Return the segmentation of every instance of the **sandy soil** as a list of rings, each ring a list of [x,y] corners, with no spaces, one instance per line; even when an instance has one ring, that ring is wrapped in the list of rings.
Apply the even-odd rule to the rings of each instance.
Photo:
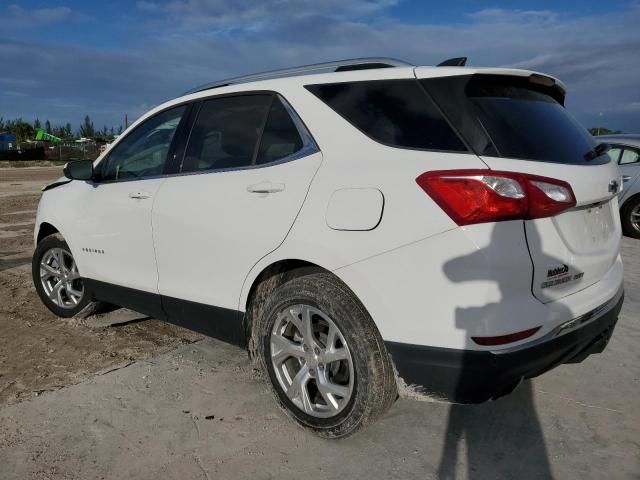
[[[640,369],[640,241],[623,238],[626,300],[608,349],[577,364],[563,365],[531,381],[525,381],[514,393],[497,401],[476,405],[455,405],[399,399],[383,419],[354,436],[340,441],[325,441],[296,426],[276,407],[265,381],[258,380],[244,350],[210,339],[198,340],[192,333],[152,320],[125,323],[117,327],[107,325],[134,317],[122,310],[83,322],[59,320],[47,311],[37,297],[29,276],[33,221],[41,184],[60,175],[60,169],[11,171],[0,169],[0,480],[51,479],[177,479],[339,479],[491,479],[501,480],[580,479],[640,479],[640,410]]]
[[[32,284],[30,269],[33,240],[34,219],[41,188],[62,175],[62,168],[39,168],[0,169],[0,405],[13,403],[84,380],[96,372],[136,360],[142,359],[184,343],[191,343],[201,337],[191,332],[156,320],[129,323],[118,326],[103,326],[114,322],[66,320],[59,319],[47,310],[39,300]],[[113,312],[112,316],[119,316],[121,312]]]

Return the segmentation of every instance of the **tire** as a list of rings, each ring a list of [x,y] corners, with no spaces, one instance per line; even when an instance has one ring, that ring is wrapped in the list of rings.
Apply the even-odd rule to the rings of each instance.
[[[270,380],[271,389],[280,407],[299,424],[325,438],[346,437],[383,415],[397,398],[397,389],[393,367],[383,341],[373,321],[355,295],[338,279],[329,273],[321,272],[294,278],[276,288],[270,296],[254,326],[259,342],[258,355],[261,367]]]
[[[623,206],[621,210],[621,222],[623,231],[625,235],[635,238],[640,238],[640,195],[637,195],[629,199]],[[636,215],[635,226],[632,217],[633,215]]]
[[[57,233],[46,237],[38,243],[32,259],[32,273],[34,285],[41,300],[49,310],[58,316],[63,318],[78,317],[82,318],[96,313],[104,307],[102,303],[92,301],[91,296],[85,289],[69,247],[61,234]],[[60,257],[65,267],[62,271],[59,267]],[[65,277],[61,279],[53,272],[57,272]],[[42,265],[43,259],[49,268]],[[55,295],[56,291],[60,291],[60,295]],[[58,284],[62,285],[56,290]]]

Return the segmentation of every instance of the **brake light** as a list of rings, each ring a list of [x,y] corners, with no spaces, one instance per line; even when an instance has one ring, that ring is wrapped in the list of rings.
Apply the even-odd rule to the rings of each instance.
[[[416,182],[458,225],[463,225],[519,219],[532,219],[552,216],[576,205],[576,200],[570,185],[561,180],[520,173],[488,170],[446,170],[426,172],[417,177]]]

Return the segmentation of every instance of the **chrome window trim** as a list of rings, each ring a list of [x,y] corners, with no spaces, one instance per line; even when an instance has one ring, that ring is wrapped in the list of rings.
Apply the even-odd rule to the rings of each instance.
[[[140,121],[135,127],[125,134],[122,134],[107,150],[102,157],[98,157],[94,162],[94,172],[98,169],[103,170],[107,165],[113,150],[116,148],[134,132],[147,122],[155,117],[175,108],[185,107],[185,112],[183,112],[183,117],[188,110],[188,108],[195,102],[191,101],[185,101],[170,106],[147,117]],[[95,185],[117,183],[129,181],[135,181],[153,178],[161,178],[164,174],[136,178],[118,179],[94,181],[89,182]],[[163,168],[167,166],[168,158],[164,164]],[[179,128],[179,124],[176,130]],[[170,144],[169,151],[171,148]]]
[[[234,96],[241,96],[247,94],[256,94],[269,92],[280,100],[291,118],[302,140],[302,148],[291,154],[278,160],[267,163],[256,165],[248,165],[240,167],[236,167],[212,169],[188,172],[178,172],[145,177],[141,178],[131,178],[94,182],[90,182],[95,186],[136,181],[152,180],[156,179],[217,173],[221,173],[266,168],[291,162],[320,152],[318,145],[299,115],[291,105],[279,92],[273,91],[264,91],[259,92],[251,91],[245,92],[235,92],[231,94],[213,95],[185,103],[196,103],[219,97]]]
[[[189,175],[230,172],[265,168],[282,164],[297,160],[321,151],[317,144],[306,126],[300,117],[290,104],[279,92],[271,91],[275,98],[279,99],[282,103],[293,122],[302,140],[302,147],[297,151],[285,157],[268,163],[247,165],[239,167],[221,168],[217,168],[188,172],[178,172],[166,175],[168,177],[185,176]],[[246,92],[238,92],[233,94],[224,96],[241,96]],[[201,100],[204,101],[221,96],[212,96]],[[262,141],[262,135],[259,140]]]

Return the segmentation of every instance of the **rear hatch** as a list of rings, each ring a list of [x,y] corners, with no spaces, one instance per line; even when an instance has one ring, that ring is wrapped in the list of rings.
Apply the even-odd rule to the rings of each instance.
[[[564,87],[552,78],[529,72],[510,72],[505,74],[483,73],[421,79],[421,83],[439,105],[469,145],[491,169],[531,174],[562,180],[570,184],[576,199],[576,206],[555,216],[523,221],[533,267],[532,292],[540,300],[546,303],[574,293],[598,282],[613,265],[619,252],[621,232],[616,194],[619,188],[620,175],[616,164],[597,147],[598,143],[564,108]],[[422,73],[419,67],[416,72],[419,79]]]

